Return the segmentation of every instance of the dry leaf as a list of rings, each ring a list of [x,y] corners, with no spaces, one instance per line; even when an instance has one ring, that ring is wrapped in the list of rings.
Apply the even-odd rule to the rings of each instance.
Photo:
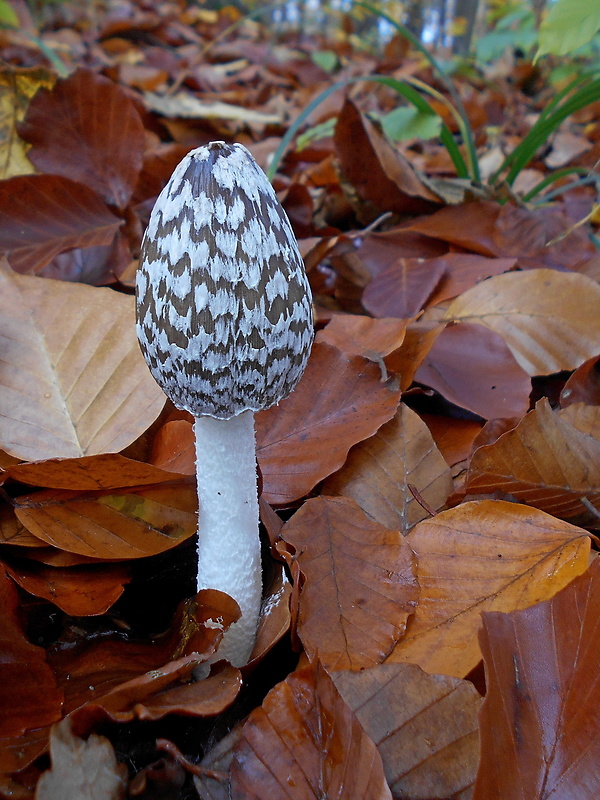
[[[535,509],[502,501],[485,500],[466,503],[418,524],[407,539],[417,558],[417,577],[421,590],[419,604],[403,638],[390,656],[390,661],[418,663],[425,671],[465,677],[481,658],[477,638],[482,611],[493,610],[513,611],[550,597],[587,568],[590,544],[587,532]]]
[[[0,311],[2,318],[0,337],[3,359],[0,369],[0,446],[14,456],[27,460],[88,455],[121,450],[140,436],[158,415],[164,403],[164,396],[151,376],[140,352],[135,333],[134,298],[109,290],[15,274],[6,268],[0,271]]]
[[[344,671],[333,674],[334,682],[343,699],[355,713],[361,725],[377,746],[383,762],[386,777],[394,797],[415,800],[444,800],[451,796],[457,800],[466,800],[471,797],[479,759],[479,732],[478,715],[482,700],[472,683],[443,675],[429,675],[413,664],[384,664],[357,672]]]
[[[408,616],[413,613],[418,596],[412,553],[398,532],[386,530],[379,524],[368,519],[351,499],[322,497],[308,500],[282,529],[280,535],[292,551],[279,547],[289,562],[298,566],[302,576],[298,613],[298,634],[310,658],[317,657],[329,669],[360,669],[383,661],[403,633]]]
[[[568,420],[575,413],[566,409],[561,413],[552,411],[547,399],[543,399],[518,424],[491,444],[477,449],[472,457],[467,477],[466,490],[472,494],[500,491],[513,495],[523,502],[564,519],[574,519],[586,513],[581,498],[600,506],[600,440],[592,435],[590,428],[584,433]],[[590,406],[595,427],[598,433],[600,408]]]
[[[447,320],[476,322],[489,328],[502,336],[520,365],[530,375],[549,374],[563,370],[575,369],[584,361],[597,353],[600,336],[600,318],[597,312],[600,304],[600,286],[585,275],[546,269],[537,269],[523,272],[513,272],[492,277],[469,290],[452,302],[444,315]]]
[[[375,435],[353,447],[343,468],[328,478],[323,487],[324,494],[342,495],[353,498],[368,515],[391,530],[398,530],[405,534],[419,521],[429,516],[428,511],[419,504],[410,490],[409,485],[414,486],[428,505],[436,510],[442,507],[452,490],[452,480],[449,467],[440,453],[426,425],[416,413],[401,402],[394,418],[380,428]]]

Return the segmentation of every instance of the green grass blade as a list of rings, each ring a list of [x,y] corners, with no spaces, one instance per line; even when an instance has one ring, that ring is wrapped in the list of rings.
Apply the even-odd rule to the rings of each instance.
[[[560,179],[571,174],[578,174],[582,175],[587,174],[588,170],[583,167],[572,167],[559,170],[552,174],[547,176],[542,180],[532,189],[524,195],[522,199],[525,203],[531,200],[541,192],[548,186]],[[541,198],[545,200],[547,198]]]

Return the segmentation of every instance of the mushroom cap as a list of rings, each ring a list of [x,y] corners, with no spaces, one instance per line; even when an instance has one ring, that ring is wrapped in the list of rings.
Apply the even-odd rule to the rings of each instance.
[[[279,402],[293,390],[306,366],[313,338],[311,295],[300,252],[288,219],[263,171],[243,145],[213,142],[190,152],[179,164],[155,203],[143,241],[136,283],[138,340],[152,375],[175,405],[197,416],[208,415],[225,420],[246,410],[258,411]]]

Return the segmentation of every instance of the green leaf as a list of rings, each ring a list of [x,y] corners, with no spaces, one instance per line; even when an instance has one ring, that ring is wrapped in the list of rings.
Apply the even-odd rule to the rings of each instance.
[[[415,138],[425,140],[440,137],[442,119],[438,116],[430,112],[425,112],[413,107],[400,107],[380,117],[381,124],[386,135],[395,142]]]
[[[338,58],[336,52],[329,50],[322,50],[311,53],[311,61],[325,71],[330,73],[334,71],[338,64]]]
[[[550,8],[540,27],[539,38],[539,48],[535,59],[548,53],[558,55],[565,55],[588,43],[600,28],[600,0],[558,0]]]
[[[5,0],[0,0],[0,26],[4,27],[15,28],[19,28],[19,20],[17,15],[11,5]]]
[[[297,141],[297,150],[299,151],[305,148],[314,141],[333,136],[334,131],[337,120],[337,117],[332,117],[322,123],[320,123],[310,128],[298,136]]]

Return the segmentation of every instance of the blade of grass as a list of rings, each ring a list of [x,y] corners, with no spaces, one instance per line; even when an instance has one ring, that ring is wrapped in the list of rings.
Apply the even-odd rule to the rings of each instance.
[[[547,176],[522,197],[523,202],[528,202],[531,200],[547,187],[558,180],[571,174],[587,174],[588,170],[583,167],[572,167],[559,170],[552,174]]]

